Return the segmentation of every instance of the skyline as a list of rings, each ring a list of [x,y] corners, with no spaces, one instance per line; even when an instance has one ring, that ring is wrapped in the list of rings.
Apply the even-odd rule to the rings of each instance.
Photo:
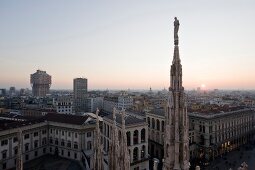
[[[255,58],[254,37],[255,24],[253,20],[255,3],[249,0],[244,3],[236,1],[221,1],[205,2],[198,0],[191,2],[169,2],[161,1],[157,3],[150,1],[139,1],[100,3],[85,1],[75,1],[76,3],[65,1],[46,1],[42,3],[31,1],[0,1],[0,20],[3,25],[0,29],[0,60],[1,64],[0,71],[0,88],[8,88],[12,86],[19,88],[31,88],[29,82],[30,74],[34,73],[38,68],[45,71],[52,76],[52,89],[72,89],[73,79],[79,77],[88,78],[88,89],[150,89],[159,89],[168,88],[170,84],[169,72],[174,50],[173,35],[173,19],[176,15],[180,21],[179,40],[180,53],[183,70],[183,85],[185,89],[194,89],[204,84],[209,89],[255,89],[254,69]]]

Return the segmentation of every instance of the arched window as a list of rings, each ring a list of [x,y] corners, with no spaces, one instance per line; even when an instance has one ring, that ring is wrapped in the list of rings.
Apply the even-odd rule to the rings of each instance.
[[[91,150],[92,148],[92,146],[91,141],[88,141],[87,144],[87,150]]]
[[[162,132],[164,132],[164,127],[165,129],[164,125],[164,121],[162,121],[161,124],[162,128]]]
[[[128,131],[127,133],[126,131],[127,139],[127,145],[130,146],[130,134],[131,136],[130,131]]]
[[[138,144],[138,130],[136,130],[134,131],[133,140],[133,144]]]
[[[133,151],[133,161],[137,161],[138,159],[138,148],[136,146]]]
[[[152,118],[152,129],[155,129],[155,120],[156,119]]]
[[[144,127],[141,131],[141,142],[145,142],[145,130]]]
[[[142,160],[145,156],[145,145],[142,146],[141,154],[141,158]]]
[[[148,128],[149,126],[150,128],[150,117],[147,117]]]
[[[160,130],[160,122],[157,118],[156,122],[157,124],[157,130]]]

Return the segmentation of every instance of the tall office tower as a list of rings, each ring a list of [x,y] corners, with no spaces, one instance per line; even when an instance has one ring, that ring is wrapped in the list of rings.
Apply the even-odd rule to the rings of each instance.
[[[30,75],[30,81],[32,88],[32,92],[33,96],[44,97],[49,93],[50,86],[52,82],[51,81],[51,76],[46,73],[46,71],[37,70],[37,72],[35,73]]]
[[[6,96],[6,89],[0,89],[0,96]]]
[[[14,96],[16,94],[16,90],[15,87],[10,87],[9,91],[9,95],[12,96]]]
[[[170,74],[170,82],[169,95],[165,117],[166,124],[165,129],[164,152],[164,159],[163,170],[188,170],[189,168],[189,127],[187,111],[184,89],[182,85],[182,67],[180,58],[179,53],[179,49],[178,45],[179,41],[178,37],[179,21],[175,17],[174,26],[174,54]]]
[[[85,78],[75,78],[73,81],[74,98],[74,100],[75,112],[79,112],[86,111],[86,105],[87,101],[86,103],[87,93],[87,79]]]

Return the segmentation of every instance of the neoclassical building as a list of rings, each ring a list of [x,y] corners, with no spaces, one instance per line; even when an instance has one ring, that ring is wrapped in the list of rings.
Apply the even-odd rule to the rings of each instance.
[[[190,125],[190,131],[194,131],[194,135],[192,135],[192,141],[191,145],[195,145],[195,149],[192,154],[194,158],[198,158],[204,162],[208,162],[221,155],[237,148],[244,144],[254,141],[254,131],[255,119],[255,113],[254,109],[248,108],[236,108],[228,112],[208,113],[189,113]]]
[[[59,114],[47,114],[45,117],[32,120],[20,117],[18,118],[8,118],[7,116],[0,118],[0,169],[10,169],[39,157],[48,154],[57,155],[68,159],[72,159],[81,162],[85,169],[93,168],[93,145],[95,124],[92,118],[88,116],[79,116]]]

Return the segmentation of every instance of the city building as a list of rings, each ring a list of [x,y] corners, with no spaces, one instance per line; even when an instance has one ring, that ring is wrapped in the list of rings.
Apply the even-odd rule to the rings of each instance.
[[[130,96],[126,94],[119,94],[121,95],[109,96],[104,97],[103,106],[103,110],[110,112],[112,112],[113,108],[122,109],[128,109],[133,107],[133,100],[132,96]]]
[[[90,97],[86,99],[87,103],[86,101],[87,105],[86,103],[87,107],[87,110],[85,111],[89,112],[93,112],[94,113],[98,108],[99,110],[103,108],[103,101],[104,101],[103,97]]]
[[[73,100],[72,96],[57,96],[57,97],[53,99],[53,105],[55,106],[56,110],[57,113],[64,114],[74,114],[73,107]]]
[[[73,80],[73,84],[74,100],[74,104],[75,112],[82,112],[86,111],[86,103],[88,88],[87,83],[87,79],[85,78],[76,78]]]
[[[197,158],[205,163],[211,161],[217,157],[226,153],[230,151],[238,148],[244,144],[250,143],[254,140],[254,136],[255,110],[250,108],[245,108],[235,107],[233,108],[229,108],[229,111],[221,111],[214,113],[202,113],[197,112],[189,113],[190,129],[190,138],[191,136],[190,144],[193,148],[190,153],[192,159]]]
[[[7,95],[6,93],[6,89],[0,89],[0,97],[3,97]]]
[[[16,88],[14,87],[10,87],[9,92],[9,96],[15,96],[16,94]]]
[[[49,90],[52,82],[51,80],[51,76],[46,73],[46,71],[37,70],[36,73],[30,75],[30,83],[32,87],[32,92],[33,96],[40,97],[45,97],[48,93],[49,95]]]
[[[84,169],[88,169],[93,168],[93,145],[95,125],[94,121],[91,122],[92,118],[88,116],[82,116],[58,114],[48,114],[40,119],[28,119],[23,117],[6,119],[0,119],[0,165],[0,169],[4,170],[16,167],[17,163],[21,160],[21,165],[34,159],[47,154],[55,155],[80,162]]]

